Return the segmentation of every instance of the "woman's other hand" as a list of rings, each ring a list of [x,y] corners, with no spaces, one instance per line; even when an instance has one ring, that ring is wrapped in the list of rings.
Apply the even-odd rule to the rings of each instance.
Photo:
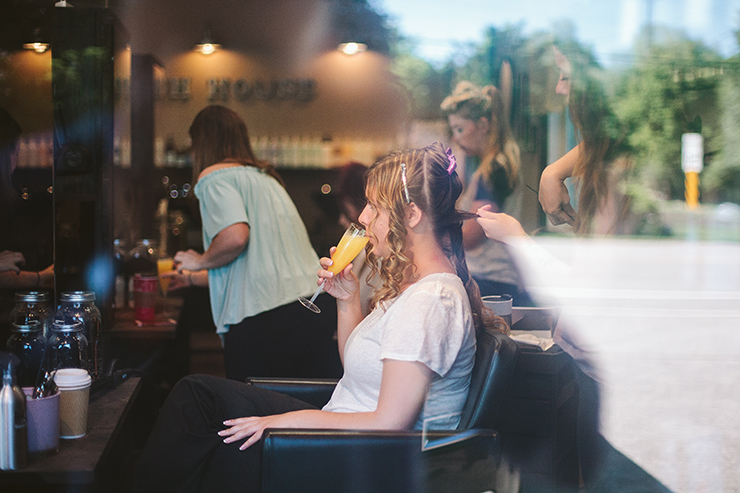
[[[0,273],[8,271],[12,271],[16,273],[16,274],[20,274],[21,268],[25,263],[25,259],[23,255],[18,252],[13,252],[8,250],[0,252]]]
[[[476,221],[480,226],[487,237],[494,240],[504,242],[507,238],[527,235],[520,223],[513,217],[503,213],[491,212],[491,206],[485,206],[480,208],[477,212],[480,217]]]
[[[229,428],[218,432],[219,436],[224,437],[224,443],[232,443],[243,439],[248,438],[243,444],[239,446],[239,450],[244,450],[260,440],[266,428],[290,428],[288,414],[282,414],[260,417],[246,417],[228,420],[222,423]]]

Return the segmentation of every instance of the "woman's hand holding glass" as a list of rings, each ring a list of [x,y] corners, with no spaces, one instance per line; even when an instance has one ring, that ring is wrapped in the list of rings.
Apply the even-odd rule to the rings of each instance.
[[[332,258],[324,257],[320,259],[320,263],[323,269],[318,272],[319,279],[318,283],[322,289],[340,301],[349,301],[359,293],[359,281],[353,270],[353,264],[349,263],[337,276],[329,269],[333,264]],[[330,255],[335,255],[336,247],[330,248]]]
[[[321,275],[321,270],[319,274],[322,278],[317,289],[310,300],[301,296],[298,300],[301,304],[315,313],[320,313],[321,311],[314,303],[317,297],[323,289],[325,284],[332,274],[336,275],[344,272],[349,265],[351,270],[351,262],[365,246],[369,240],[364,229],[356,224],[351,224],[344,233],[338,245],[330,250],[332,258],[329,263],[323,262],[322,266],[327,274]]]

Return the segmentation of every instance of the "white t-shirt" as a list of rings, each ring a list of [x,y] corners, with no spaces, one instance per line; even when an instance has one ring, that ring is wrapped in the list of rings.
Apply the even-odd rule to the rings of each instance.
[[[345,344],[344,374],[324,410],[336,412],[370,412],[376,409],[379,396],[384,359],[421,362],[435,372],[423,408],[413,428],[421,429],[425,419],[435,418],[427,428],[440,429],[454,429],[459,422],[462,410],[467,398],[475,354],[475,334],[468,297],[461,280],[454,274],[438,273],[427,276],[410,286],[394,300],[376,308],[355,328]]]

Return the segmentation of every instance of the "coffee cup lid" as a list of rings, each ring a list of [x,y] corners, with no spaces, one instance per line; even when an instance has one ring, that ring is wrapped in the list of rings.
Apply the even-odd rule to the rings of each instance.
[[[91,378],[87,370],[74,368],[63,368],[65,369],[60,369],[55,372],[54,380],[57,386],[61,390],[75,390],[85,388],[91,384]]]

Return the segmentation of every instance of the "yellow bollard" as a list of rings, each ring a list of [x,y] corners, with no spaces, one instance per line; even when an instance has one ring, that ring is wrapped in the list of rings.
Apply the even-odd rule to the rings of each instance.
[[[698,172],[685,172],[685,195],[686,205],[688,209],[696,209],[699,204],[699,179]]]

